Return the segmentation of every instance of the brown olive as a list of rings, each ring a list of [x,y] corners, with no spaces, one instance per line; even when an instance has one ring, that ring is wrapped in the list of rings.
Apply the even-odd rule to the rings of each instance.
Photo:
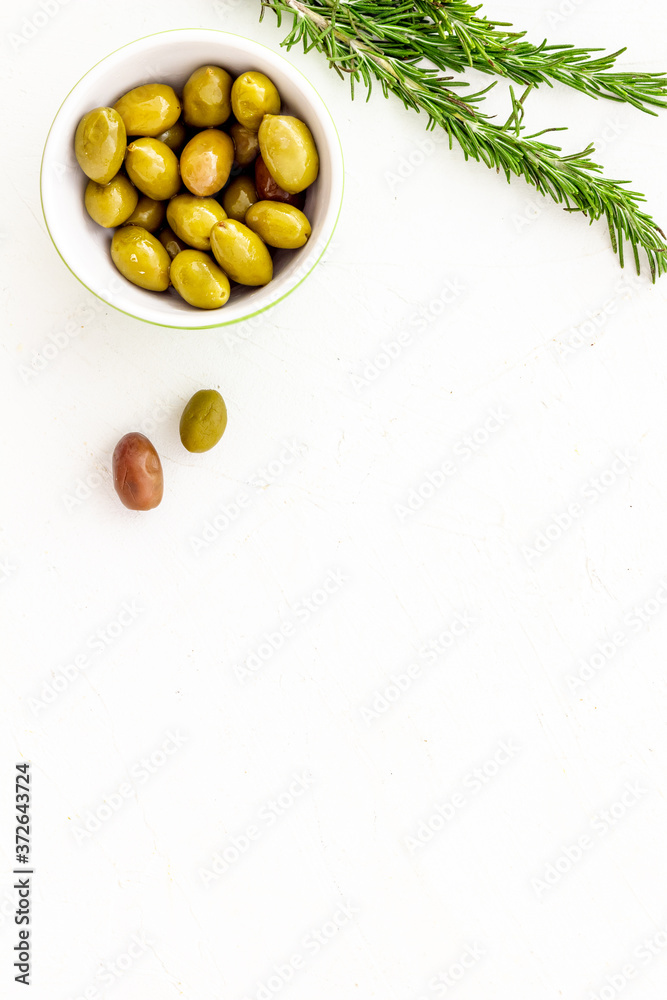
[[[163,471],[158,453],[148,438],[139,432],[130,432],[120,439],[114,451],[112,463],[114,487],[122,503],[131,510],[146,511],[158,506],[163,496]]]
[[[302,209],[305,203],[305,197],[304,193],[291,194],[281,188],[270,174],[262,157],[258,155],[255,161],[255,186],[260,200],[271,200],[281,202]]]
[[[253,163],[259,152],[259,141],[257,132],[249,129],[237,122],[230,127],[229,132],[234,142],[235,150],[235,165],[239,167],[246,167]]]

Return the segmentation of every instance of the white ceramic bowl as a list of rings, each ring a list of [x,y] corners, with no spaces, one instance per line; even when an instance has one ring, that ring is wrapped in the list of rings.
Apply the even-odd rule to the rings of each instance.
[[[66,265],[88,289],[120,311],[147,322],[167,327],[197,329],[221,326],[255,316],[288,295],[306,278],[323,254],[333,234],[342,203],[344,172],[340,141],[330,113],[310,82],[284,57],[254,41],[218,30],[180,29],[143,37],[110,54],[87,72],[66,97],[51,126],[44,149],[40,183],[45,222],[55,246]],[[298,251],[277,251],[274,260],[274,280],[262,288],[235,287],[227,304],[218,310],[195,310],[171,289],[164,293],[149,292],[130,283],[115,270],[109,250],[112,231],[97,226],[85,212],[83,197],[87,180],[76,163],[73,146],[74,134],[80,118],[94,107],[112,105],[123,93],[148,81],[171,83],[178,92],[194,68],[209,63],[224,66],[233,76],[250,69],[261,70],[274,81],[283,99],[284,108],[307,123],[314,136],[320,157],[320,175],[307,192],[305,211],[313,227],[309,242]]]

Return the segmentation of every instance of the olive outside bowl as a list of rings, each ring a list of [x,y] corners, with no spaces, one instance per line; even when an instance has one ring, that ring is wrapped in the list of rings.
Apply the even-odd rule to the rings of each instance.
[[[322,256],[334,232],[342,202],[344,178],[343,157],[339,138],[330,113],[311,83],[286,58],[252,40],[222,31],[203,29],[178,29],[144,37],[120,48],[94,65],[69,93],[57,112],[47,137],[43,153],[40,180],[43,214],[53,243],[68,268],[93,293],[118,310],[143,321],[170,328],[205,329],[246,320],[262,312],[288,295],[307,277]],[[213,310],[196,309],[185,302],[172,288],[163,293],[146,291],[124,279],[112,263],[109,249],[113,230],[104,229],[91,220],[84,208],[84,192],[87,181],[74,156],[74,134],[81,116],[97,106],[112,106],[123,93],[146,82],[168,82],[178,93],[192,71],[203,64],[221,65],[234,76],[248,70],[260,70],[273,80],[281,95],[285,112],[304,120],[312,132],[321,158],[319,178],[306,192],[305,211],[312,225],[312,235],[303,249],[274,253],[274,278],[268,285],[257,288],[235,286],[226,306]]]

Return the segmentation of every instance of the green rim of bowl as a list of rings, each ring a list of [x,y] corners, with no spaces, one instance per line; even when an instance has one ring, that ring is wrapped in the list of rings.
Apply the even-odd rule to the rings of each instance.
[[[235,33],[213,28],[176,28],[154,33],[138,38],[119,47],[98,60],[72,87],[61,103],[51,123],[45,142],[40,165],[40,202],[47,231],[53,245],[60,258],[73,276],[94,296],[117,311],[132,318],[149,325],[176,330],[208,330],[244,322],[262,314],[284,300],[302,285],[322,259],[331,242],[342,211],[345,182],[344,155],[342,145],[334,119],[326,103],[312,83],[301,70],[291,64],[288,64],[301,76],[316,93],[330,118],[339,146],[343,170],[340,202],[329,239],[310,268],[300,280],[279,298],[260,309],[238,318],[195,327],[179,326],[147,319],[122,309],[94,291],[80,278],[64,258],[51,232],[45,212],[42,191],[42,178],[46,148],[55,121],[68,98],[90,72],[107,59],[129,46],[153,37],[184,31],[209,31],[252,42],[275,55],[282,55],[260,42]]]

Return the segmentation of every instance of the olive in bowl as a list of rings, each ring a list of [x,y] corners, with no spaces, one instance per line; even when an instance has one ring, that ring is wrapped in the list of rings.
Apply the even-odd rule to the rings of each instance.
[[[168,327],[192,329],[221,326],[249,318],[285,297],[308,276],[330,242],[340,211],[343,191],[343,162],[339,139],[330,113],[308,80],[286,58],[248,39],[208,29],[182,29],[143,38],[111,54],[90,70],[68,95],[57,114],[46,141],[40,178],[43,210],[50,235],[64,262],[86,287],[118,309],[138,319]],[[307,241],[299,249],[272,249],[273,279],[264,285],[233,285],[228,301],[217,309],[197,309],[178,294],[172,286],[163,292],[147,289],[120,278],[110,254],[110,231],[93,220],[84,207],[84,193],[88,180],[100,177],[107,183],[108,171],[89,178],[82,170],[76,157],[74,137],[79,123],[92,109],[111,108],[124,96],[152,81],[154,66],[160,65],[160,83],[172,88],[182,106],[183,85],[199,67],[211,66],[223,68],[233,80],[250,71],[264,74],[275,86],[281,98],[280,115],[297,119],[307,126],[316,148],[319,166],[316,180],[306,188],[302,209],[313,229]],[[182,117],[169,125],[170,117],[151,121],[152,136],[125,135],[126,146],[147,138],[163,144],[180,159],[183,139],[191,135],[192,126],[187,125],[188,133],[169,138],[175,149],[165,141],[166,134],[180,123]],[[244,132],[243,158],[253,156],[253,142]],[[238,123],[230,118],[214,127],[226,132]],[[118,156],[117,145],[122,145],[117,134],[110,144],[111,156]],[[226,184],[212,196],[222,205]],[[242,168],[252,174],[254,160]],[[140,197],[152,198],[150,190],[140,192]],[[153,234],[161,247],[159,229]],[[174,102],[167,101],[173,118]],[[118,122],[112,114],[108,116],[110,124]],[[236,180],[233,169],[227,183]],[[266,194],[258,191],[259,199],[266,200]],[[295,178],[286,177],[293,188]],[[169,221],[170,229],[181,238]]]

